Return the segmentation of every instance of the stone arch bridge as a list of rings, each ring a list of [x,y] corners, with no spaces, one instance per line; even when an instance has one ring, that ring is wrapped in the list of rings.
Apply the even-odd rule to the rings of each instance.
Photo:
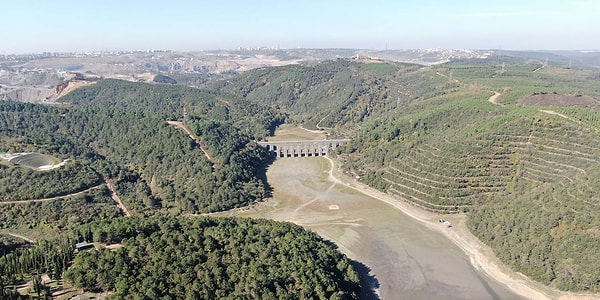
[[[287,141],[272,141],[258,142],[258,144],[267,147],[269,151],[273,152],[277,158],[282,158],[304,157],[319,156],[323,156],[327,155],[328,151],[336,148],[345,143],[351,141],[348,139],[334,139],[330,140],[309,140]]]

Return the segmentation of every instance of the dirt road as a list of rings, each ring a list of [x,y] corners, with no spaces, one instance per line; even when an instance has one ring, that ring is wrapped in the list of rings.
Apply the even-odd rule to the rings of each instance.
[[[173,125],[185,131],[191,139],[195,141],[199,146],[201,150],[209,161],[213,161],[211,157],[206,150],[202,147],[201,140],[192,133],[183,122],[175,121],[167,121],[168,124]]]
[[[129,217],[131,216],[131,214],[127,208],[124,205],[121,200],[118,196],[114,189],[114,185],[110,182],[107,181],[107,187],[110,191],[111,197],[115,202],[124,215],[124,216]]]
[[[8,201],[0,201],[0,205],[16,204],[25,203],[40,202],[44,202],[56,200],[63,198],[76,196],[79,195],[84,194],[90,191],[101,187],[105,184],[101,183],[100,183],[99,184],[79,192],[74,193],[65,195],[46,198],[40,199],[20,200]]]
[[[9,232],[4,232],[5,234],[21,239],[33,244],[37,243],[35,242],[36,241],[29,238],[22,235],[17,234]]]

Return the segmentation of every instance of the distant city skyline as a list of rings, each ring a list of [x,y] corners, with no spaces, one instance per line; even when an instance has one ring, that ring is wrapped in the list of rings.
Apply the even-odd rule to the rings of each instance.
[[[183,51],[230,49],[245,47],[313,48],[398,49],[496,49],[519,50],[600,50],[600,44],[600,0],[505,0],[477,1],[473,0],[341,1],[259,1],[149,1],[135,0],[73,1],[69,0],[41,1],[24,0],[2,3],[3,16],[0,20],[0,54],[55,52],[118,51],[156,49]]]

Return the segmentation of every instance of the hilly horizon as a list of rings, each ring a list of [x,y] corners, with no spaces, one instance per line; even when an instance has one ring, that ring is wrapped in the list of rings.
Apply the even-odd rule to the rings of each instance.
[[[596,69],[576,67],[569,60],[545,59],[543,54],[522,53],[517,56],[500,55],[454,59],[443,64],[425,65],[368,58],[326,59],[281,66],[256,68],[203,82],[201,89],[170,84],[146,83],[97,78],[89,85],[79,87],[48,105],[1,101],[0,153],[38,153],[47,160],[63,162],[62,167],[42,172],[5,159],[0,162],[3,183],[1,208],[7,217],[2,224],[2,230],[55,238],[58,246],[87,236],[97,243],[121,242],[131,249],[137,246],[122,238],[127,234],[96,233],[111,220],[114,227],[123,222],[135,227],[156,215],[184,216],[247,207],[269,197],[269,187],[263,173],[272,160],[266,150],[255,143],[273,134],[276,127],[283,123],[328,133],[330,137],[352,139],[330,154],[347,176],[407,203],[439,215],[466,214],[469,229],[508,266],[546,285],[565,291],[599,293],[600,287],[597,254],[600,250],[600,148],[600,78]],[[355,274],[342,256],[338,270],[346,273],[334,287],[319,287],[325,294],[340,293],[355,297],[358,289]],[[79,270],[68,277],[75,286],[93,290],[115,290],[117,282],[85,281],[95,275]],[[295,284],[282,280],[265,290],[263,295],[282,295],[293,290]],[[5,246],[13,254],[27,247],[12,241]],[[0,278],[7,282],[30,276],[26,272]],[[77,264],[94,263],[100,256],[77,260]],[[115,193],[128,210],[114,206]],[[46,265],[36,272],[63,269]],[[153,244],[156,237],[140,236],[146,243]],[[225,224],[218,229],[231,232]],[[181,80],[184,73],[171,75]],[[12,266],[5,259],[0,266]],[[79,206],[86,214],[77,214]]]
[[[454,1],[182,1],[23,1],[2,2],[0,62],[0,300],[47,299],[386,299],[521,299],[600,300],[600,13],[600,0]]]

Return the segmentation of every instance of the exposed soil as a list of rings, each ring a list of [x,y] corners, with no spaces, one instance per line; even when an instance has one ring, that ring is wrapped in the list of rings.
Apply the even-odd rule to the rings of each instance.
[[[536,282],[519,273],[513,271],[499,260],[490,248],[478,240],[468,229],[465,215],[442,216],[420,209],[392,196],[373,189],[343,174],[322,158],[279,159],[268,170],[268,180],[273,188],[273,199],[252,207],[220,213],[224,215],[239,215],[293,222],[315,231],[320,235],[334,242],[342,252],[361,263],[356,263],[370,286],[376,290],[377,296],[366,295],[366,299],[380,297],[384,299],[430,299],[434,298],[453,299],[600,299],[599,295],[562,292]],[[316,133],[291,126],[286,126],[277,130],[276,139],[315,139]],[[442,217],[452,223],[452,227],[448,228],[437,221]],[[488,100],[495,105],[500,94],[496,92]]]
[[[301,140],[324,140],[327,136],[326,132],[322,131],[312,130],[301,128],[296,127],[288,124],[280,125],[277,131],[277,135],[267,138],[268,141],[278,141]]]
[[[362,274],[382,299],[521,299],[518,295],[473,266],[463,251],[438,231],[416,221],[384,201],[378,200],[363,193],[361,188],[356,189],[353,179],[337,177],[331,169],[331,164],[323,158],[278,159],[268,170],[268,181],[273,186],[274,199],[248,209],[228,212],[221,215],[239,215],[293,222],[316,232],[323,237],[334,242],[340,250],[351,258],[363,264]],[[435,222],[432,226],[438,226],[440,231],[453,230]],[[378,296],[366,294],[365,299],[372,299]]]
[[[549,93],[541,93],[523,97],[516,102],[521,105],[534,106],[556,106],[569,107],[590,108],[600,110],[600,101],[590,96],[584,95],[561,94]]]
[[[114,185],[111,181],[107,181],[107,188],[109,189],[111,198],[113,199],[118,207],[126,217],[130,217],[132,215],[129,211],[124,205],[120,198],[115,191],[114,186]]]
[[[4,232],[4,233],[13,237],[21,239],[33,244],[37,243],[36,242],[36,241],[22,235],[21,235],[14,233],[8,232]]]
[[[57,99],[69,93],[78,88],[95,84],[96,83],[95,81],[73,80],[69,80],[57,85],[55,88],[54,93],[51,98]]]
[[[498,97],[501,96],[501,93],[495,92],[495,90],[493,95],[489,97],[488,101],[493,104],[498,105],[503,105],[497,101]]]
[[[71,159],[67,159],[59,163],[51,165],[47,165],[41,166],[37,168],[36,169],[36,170],[41,171],[45,171],[55,169],[63,166]]]

